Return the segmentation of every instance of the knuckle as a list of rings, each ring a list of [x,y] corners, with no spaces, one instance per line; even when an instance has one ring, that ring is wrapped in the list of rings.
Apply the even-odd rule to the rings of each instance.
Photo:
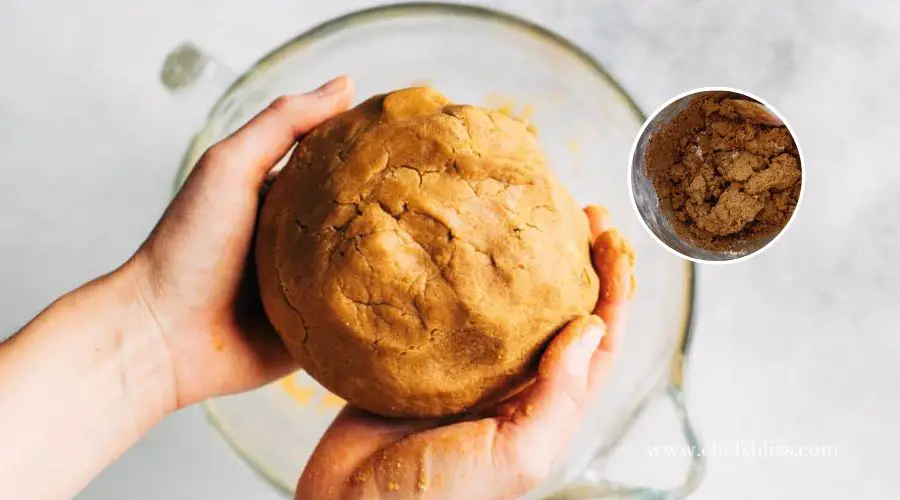
[[[584,382],[572,380],[570,383],[564,384],[558,391],[558,399],[557,403],[564,407],[571,412],[577,412],[581,407],[582,402],[584,399],[585,391]]]
[[[205,166],[208,168],[212,168],[216,165],[224,161],[227,157],[227,146],[222,142],[220,142],[208,148],[203,154],[198,162],[198,166]]]
[[[277,111],[282,111],[286,110],[290,108],[293,102],[293,97],[286,95],[282,95],[273,100],[269,107]]]

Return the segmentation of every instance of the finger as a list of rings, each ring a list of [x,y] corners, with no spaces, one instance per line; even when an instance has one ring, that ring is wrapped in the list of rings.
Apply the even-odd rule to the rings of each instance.
[[[519,398],[519,410],[512,418],[517,446],[529,449],[532,453],[545,455],[552,459],[566,442],[569,434],[576,427],[587,400],[588,381],[591,359],[606,331],[603,321],[598,316],[590,315],[574,320],[554,338],[542,357],[535,384]]]
[[[298,364],[289,353],[285,345],[266,316],[259,290],[256,265],[253,258],[254,248],[250,245],[242,279],[238,288],[234,306],[236,331],[239,337],[230,343],[241,347],[240,352],[252,352],[253,370],[244,372],[251,388],[283,377],[299,368]],[[237,390],[246,389],[238,386]]]
[[[591,234],[593,241],[602,233],[609,228],[609,211],[603,207],[596,205],[589,205],[584,210],[585,214],[587,215]]]
[[[274,181],[274,176],[267,176],[261,186],[259,192],[259,208],[261,209],[263,204]]]
[[[353,82],[347,77],[339,77],[308,93],[282,96],[274,101],[246,124],[227,138],[214,146],[205,154],[200,167],[211,168],[233,174],[259,188],[268,173],[288,152],[301,135],[348,107],[352,96]]]
[[[595,398],[608,379],[615,361],[615,352],[602,342],[593,355],[590,363],[587,392],[588,394],[587,398],[590,403]]]
[[[602,318],[606,325],[608,330],[602,345],[609,351],[615,351],[626,318],[627,304],[631,296],[634,285],[634,281],[632,271],[634,259],[634,253],[627,241],[615,229],[608,229],[598,236],[592,249],[592,260],[600,281],[598,301],[593,312]]]

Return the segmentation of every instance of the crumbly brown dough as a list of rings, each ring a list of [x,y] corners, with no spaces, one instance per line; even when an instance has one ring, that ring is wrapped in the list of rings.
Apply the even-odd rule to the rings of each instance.
[[[724,93],[694,101],[671,122],[653,135],[647,147],[645,161],[649,177],[653,183],[663,212],[680,235],[700,247],[714,251],[738,250],[750,238],[766,238],[780,231],[788,222],[799,199],[801,174],[797,150],[789,131],[777,118],[758,103]]]
[[[426,88],[411,88],[372,98],[323,124],[303,139],[271,188],[262,211],[256,250],[262,298],[271,322],[302,367],[323,386],[355,405],[386,416],[434,417],[462,412],[503,398],[532,379],[539,354],[552,335],[573,318],[590,312],[597,300],[599,283],[589,256],[590,236],[585,214],[554,175],[527,124],[499,112],[450,103],[440,92]]]

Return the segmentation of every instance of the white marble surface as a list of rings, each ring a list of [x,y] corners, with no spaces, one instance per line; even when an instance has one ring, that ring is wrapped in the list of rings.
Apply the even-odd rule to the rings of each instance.
[[[646,111],[687,88],[712,85],[740,87],[765,97],[789,118],[805,151],[807,188],[797,222],[772,250],[746,264],[701,269],[697,335],[689,371],[690,405],[708,443],[728,446],[739,440],[838,447],[838,458],[711,458],[707,477],[695,499],[897,498],[900,407],[895,386],[900,377],[900,339],[897,309],[900,244],[900,168],[895,167],[900,129],[896,89],[900,83],[900,3],[844,0],[803,1],[603,0],[508,0],[489,3],[543,23],[580,43],[604,63]],[[197,121],[157,83],[158,68],[168,50],[190,38],[236,68],[243,68],[268,48],[328,17],[369,3],[361,1],[242,0],[137,2],[41,0],[5,0],[0,9],[0,333],[11,333],[59,294],[116,265],[132,251],[162,211],[178,161]],[[248,470],[206,425],[196,408],[169,418],[101,476],[81,496],[86,499],[280,498]]]

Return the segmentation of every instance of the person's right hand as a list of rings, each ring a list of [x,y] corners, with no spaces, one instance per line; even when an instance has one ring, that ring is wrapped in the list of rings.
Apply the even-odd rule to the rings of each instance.
[[[349,107],[354,83],[347,77],[332,80],[315,91],[279,97],[235,133],[215,145],[204,154],[152,233],[125,267],[113,274],[115,279],[128,280],[139,298],[137,310],[143,326],[131,330],[146,333],[146,340],[132,341],[146,348],[144,358],[160,359],[153,371],[161,389],[159,398],[165,413],[210,397],[253,389],[298,369],[264,313],[252,260],[252,243],[263,186],[276,164],[306,132]],[[146,373],[136,373],[125,378],[147,379]]]
[[[348,406],[341,412],[323,437],[300,478],[296,493],[296,499],[368,498],[391,499],[454,499],[477,500],[515,498],[532,489],[547,476],[580,422],[585,410],[606,379],[624,327],[626,308],[632,286],[632,252],[622,237],[607,227],[606,211],[590,206],[586,211],[594,239],[592,258],[600,279],[600,295],[593,314],[574,320],[556,336],[542,357],[536,380],[528,389],[511,399],[473,417],[436,421],[385,419]]]

